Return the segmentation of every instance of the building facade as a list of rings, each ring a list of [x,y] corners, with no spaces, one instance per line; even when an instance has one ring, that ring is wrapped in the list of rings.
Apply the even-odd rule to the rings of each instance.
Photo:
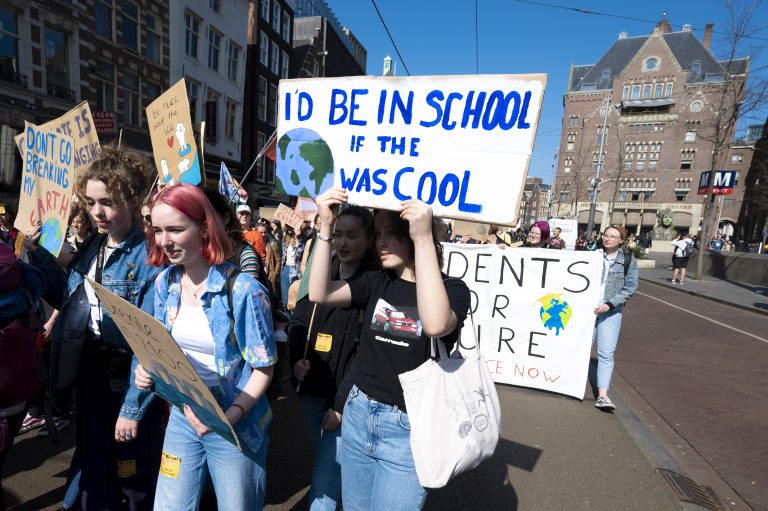
[[[551,188],[549,184],[544,184],[542,178],[527,177],[524,188],[523,197],[520,204],[519,215],[519,227],[526,229],[539,220],[548,220],[548,214],[550,199]]]
[[[577,218],[581,230],[587,227],[592,186],[597,186],[595,229],[600,230],[612,223],[624,225],[632,232],[653,231],[657,239],[669,239],[678,232],[698,233],[702,221],[704,196],[696,194],[701,173],[711,169],[716,136],[713,127],[719,111],[735,104],[724,91],[729,91],[745,81],[748,73],[748,58],[723,63],[715,57],[710,48],[712,24],[708,26],[703,42],[697,38],[689,25],[674,33],[667,20],[662,20],[649,36],[629,37],[623,32],[596,64],[571,67],[568,92],[564,96],[564,113],[560,155],[554,187],[553,210],[560,216]],[[716,169],[747,171],[752,149],[732,143],[734,134],[731,130],[722,137],[729,143],[719,145],[721,150]],[[735,223],[744,191],[743,180],[739,180],[733,194],[721,200],[720,219]]]
[[[114,141],[122,129],[122,143],[149,154],[152,150],[143,109],[168,87],[169,41],[167,36],[169,23],[167,1],[134,0],[28,1],[0,1],[0,101],[4,105],[0,112],[0,182],[16,183],[21,173],[21,161],[12,138],[24,129],[24,121],[41,124],[58,117],[82,101],[88,101],[93,115],[114,119],[113,128],[98,132],[102,144]]]

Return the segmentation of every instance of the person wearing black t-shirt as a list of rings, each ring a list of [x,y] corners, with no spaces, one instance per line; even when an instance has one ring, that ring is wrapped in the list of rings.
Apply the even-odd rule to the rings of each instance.
[[[365,311],[357,357],[337,394],[336,409],[343,404],[341,468],[343,509],[350,511],[374,509],[420,510],[426,499],[427,491],[419,484],[410,447],[410,425],[398,375],[416,368],[430,357],[430,337],[441,337],[450,352],[457,340],[470,304],[469,288],[460,280],[446,277],[441,272],[442,248],[438,240],[438,227],[430,206],[416,199],[403,202],[399,212],[376,210],[374,217],[376,243],[383,269],[366,272],[352,281],[331,281],[330,241],[335,209],[347,201],[347,192],[341,188],[333,188],[316,199],[321,222],[310,275],[309,291],[311,301],[337,307],[352,307]]]

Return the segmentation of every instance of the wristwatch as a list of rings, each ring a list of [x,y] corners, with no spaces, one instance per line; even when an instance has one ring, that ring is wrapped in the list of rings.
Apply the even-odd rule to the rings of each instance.
[[[327,242],[331,242],[333,240],[334,236],[332,233],[330,236],[324,236],[320,233],[318,232],[316,235],[316,236],[319,240]]]

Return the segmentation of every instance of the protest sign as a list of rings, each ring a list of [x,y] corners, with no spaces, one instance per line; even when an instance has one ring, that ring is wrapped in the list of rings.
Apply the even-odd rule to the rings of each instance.
[[[364,206],[397,210],[403,200],[418,198],[432,205],[436,216],[507,225],[515,224],[531,153],[546,82],[546,74],[517,75],[388,77],[366,76],[280,80],[276,187],[279,193],[314,197],[331,186],[342,186],[350,192],[349,203]]]
[[[130,346],[142,366],[152,377],[155,393],[181,409],[185,404],[190,407],[201,422],[223,438],[240,448],[239,440],[221,408],[197,372],[162,323],[88,278],[101,304],[110,315]]]
[[[259,207],[258,212],[260,218],[269,220],[271,221],[276,219],[275,215],[277,211],[277,208],[267,207]]]
[[[453,222],[452,231],[458,236],[471,235],[472,239],[482,243],[486,241],[490,233],[490,225],[457,220]]]
[[[288,225],[292,227],[296,230],[300,229],[302,224],[305,220],[294,211],[290,208],[284,204],[280,204],[276,210],[274,218],[281,221],[284,225]]]
[[[100,155],[101,149],[96,128],[88,102],[84,101],[63,115],[38,127],[54,131],[71,137],[74,142],[73,158],[74,168],[74,177],[78,176],[90,167],[91,163]],[[15,137],[15,141],[23,158],[26,152],[23,147],[24,133]]]
[[[23,233],[38,222],[42,223],[41,236],[38,243],[54,256],[58,256],[65,238],[74,186],[74,140],[67,135],[38,127],[26,122],[22,140],[23,172],[18,213],[13,225]]]
[[[576,219],[571,219],[551,218],[548,222],[550,226],[550,232],[553,233],[555,228],[560,228],[561,232],[560,236],[565,242],[565,248],[569,250],[574,250],[578,235],[578,225]]]
[[[202,179],[201,168],[194,136],[193,129],[185,83],[183,78],[146,107],[146,111],[155,161],[161,183],[183,183],[196,185],[200,183]]]
[[[298,197],[296,205],[294,209],[298,215],[302,217],[305,220],[312,222],[318,211],[317,206],[313,199],[305,197]]]
[[[444,272],[451,276],[461,278],[470,288],[472,318],[467,317],[460,337],[460,349],[466,354],[476,346],[473,324],[489,369],[496,382],[546,390],[583,399],[595,322],[594,310],[601,297],[602,255],[596,252],[576,251],[559,251],[529,248],[500,248],[495,245],[444,244]]]

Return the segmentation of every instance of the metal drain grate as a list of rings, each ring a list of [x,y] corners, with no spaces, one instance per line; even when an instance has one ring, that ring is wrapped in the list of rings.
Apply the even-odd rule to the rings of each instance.
[[[679,501],[695,504],[711,511],[728,511],[728,509],[716,494],[710,486],[701,486],[691,479],[687,477],[670,470],[662,468],[656,468],[657,471],[669,485]]]

